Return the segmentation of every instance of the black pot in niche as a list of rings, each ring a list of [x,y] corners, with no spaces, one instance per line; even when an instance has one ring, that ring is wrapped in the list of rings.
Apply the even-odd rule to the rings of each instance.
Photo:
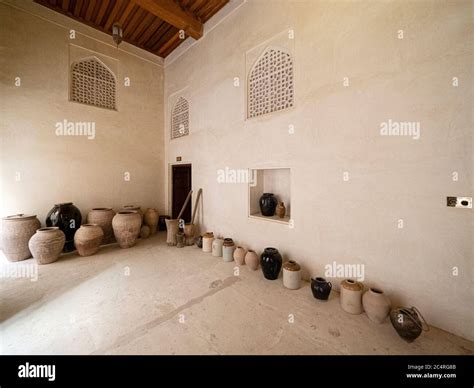
[[[261,254],[260,261],[261,266],[264,277],[269,280],[275,280],[278,278],[282,265],[282,257],[278,250],[274,248],[265,248],[264,252]]]
[[[260,209],[263,216],[272,216],[275,214],[275,210],[278,202],[276,198],[273,194],[274,193],[263,193],[259,200]]]
[[[49,227],[57,227],[65,233],[66,240],[63,251],[66,252],[70,252],[75,250],[74,241],[74,236],[76,232],[81,226],[82,218],[80,210],[72,203],[65,203],[55,204],[53,208],[48,212],[46,219],[46,225]]]

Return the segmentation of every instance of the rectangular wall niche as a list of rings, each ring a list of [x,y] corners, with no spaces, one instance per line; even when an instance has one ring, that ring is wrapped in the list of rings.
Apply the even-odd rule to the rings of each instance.
[[[257,219],[272,222],[288,224],[291,217],[291,198],[290,194],[291,180],[291,172],[290,168],[264,168],[262,169],[250,169],[249,174],[253,179],[249,186],[249,218]],[[286,213],[284,218],[279,218],[276,214],[271,217],[263,216],[260,211],[259,200],[263,193],[273,193],[279,201],[284,202],[286,209]]]

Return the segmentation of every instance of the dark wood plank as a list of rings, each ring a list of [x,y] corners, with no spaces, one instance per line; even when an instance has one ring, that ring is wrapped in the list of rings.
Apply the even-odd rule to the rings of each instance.
[[[146,31],[150,27],[152,23],[155,18],[155,16],[149,13],[145,12],[145,18],[140,22],[135,30],[131,35],[130,38],[132,41],[136,41],[139,36]]]
[[[161,25],[165,23],[165,22],[160,19],[155,17],[150,27],[138,38],[137,42],[139,46],[141,46],[147,43],[147,41],[151,38]]]
[[[114,5],[112,10],[104,26],[104,31],[106,32],[110,31],[111,28],[113,24],[116,20],[118,12],[119,12],[122,7],[123,3],[123,0],[117,0]]]
[[[75,5],[73,13],[76,17],[80,18],[80,14],[82,7],[84,1],[82,0],[77,0]]]
[[[101,25],[102,18],[103,18],[110,2],[110,0],[101,0],[101,4],[98,12],[94,20],[95,24],[100,25]]]
[[[97,0],[90,0],[86,10],[85,16],[85,20],[90,21],[91,21],[92,15],[94,10],[98,3]]]

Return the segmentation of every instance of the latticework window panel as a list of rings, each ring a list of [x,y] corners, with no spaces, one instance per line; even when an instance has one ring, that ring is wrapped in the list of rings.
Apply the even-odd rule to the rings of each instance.
[[[248,108],[247,117],[250,118],[259,116],[289,108],[294,105],[294,90],[293,61],[291,55],[286,51],[275,48],[268,48],[260,57],[251,69],[248,81]]]
[[[116,81],[112,72],[96,58],[88,58],[73,64],[71,71],[71,101],[73,101],[89,105],[110,109],[116,109]]]
[[[174,106],[172,111],[171,138],[173,139],[190,134],[189,133],[189,105],[187,100],[183,97],[179,97]]]

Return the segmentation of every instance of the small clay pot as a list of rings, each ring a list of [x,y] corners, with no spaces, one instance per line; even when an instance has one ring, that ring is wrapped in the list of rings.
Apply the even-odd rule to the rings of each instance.
[[[278,202],[278,204],[276,208],[276,213],[279,218],[284,218],[286,213],[286,208],[283,202]]]
[[[60,254],[64,247],[66,240],[64,232],[57,227],[47,227],[38,229],[34,235],[31,238],[29,242],[29,249],[39,265],[52,263],[58,260]]]
[[[94,208],[87,214],[87,224],[95,224],[99,225],[102,229],[104,233],[103,244],[113,243],[115,240],[113,232],[112,223],[113,218],[116,213],[112,208]]]
[[[238,246],[235,250],[233,254],[233,257],[237,264],[240,265],[244,265],[245,263],[245,257],[247,253],[246,249],[245,249],[242,247]]]
[[[1,236],[0,240],[1,248],[7,259],[12,262],[24,260],[29,258],[32,256],[28,244],[30,239],[41,226],[40,222],[35,215],[16,214],[2,218],[1,223]]]
[[[77,231],[74,236],[74,243],[78,253],[81,256],[89,256],[95,254],[99,249],[104,237],[104,233],[102,229],[99,225],[95,224],[83,224]]]
[[[390,300],[384,293],[382,290],[375,288],[369,288],[369,290],[364,293],[362,299],[363,306],[366,313],[369,319],[374,322],[378,323],[382,323],[386,318],[389,314],[391,306]]]
[[[218,237],[214,239],[212,243],[212,255],[216,257],[222,257],[223,251],[223,249],[224,239]]]
[[[207,232],[203,235],[203,239],[202,248],[203,252],[209,253],[212,252],[212,245],[214,237],[214,236],[213,232]]]
[[[340,289],[340,303],[343,310],[351,314],[361,314],[363,311],[362,298],[363,288],[363,284],[359,282],[350,279],[346,279],[341,282]]]
[[[250,270],[255,271],[258,269],[259,265],[259,258],[256,252],[252,250],[248,250],[245,256],[245,263]]]
[[[301,288],[301,268],[299,264],[294,261],[290,260],[290,261],[283,263],[283,283],[284,287],[293,290]]]
[[[140,230],[140,238],[145,239],[149,237],[151,233],[150,228],[150,227],[146,225],[142,225],[141,229]]]
[[[328,300],[332,287],[332,284],[325,279],[321,277],[311,278],[311,288],[313,295],[316,299],[324,301]]]
[[[145,225],[147,225],[150,229],[150,233],[151,235],[156,233],[158,224],[159,217],[158,213],[155,209],[151,208],[148,208],[145,212],[143,217],[143,221]]]
[[[399,307],[394,309],[390,311],[390,319],[393,326],[401,338],[408,342],[412,342],[419,337],[422,331],[428,331],[429,327],[425,320],[419,311],[416,307],[407,308],[403,307]]]

